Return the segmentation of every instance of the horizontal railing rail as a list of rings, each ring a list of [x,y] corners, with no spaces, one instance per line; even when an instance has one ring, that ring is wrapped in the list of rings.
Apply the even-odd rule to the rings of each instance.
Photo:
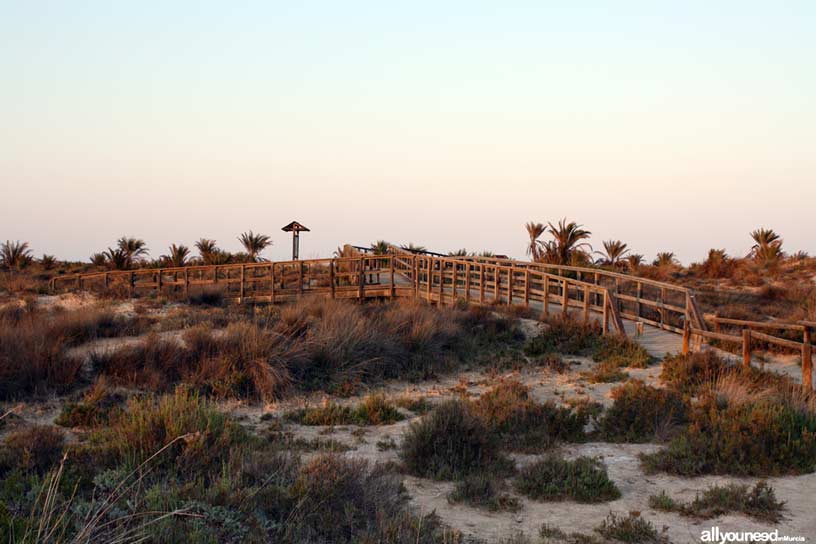
[[[685,287],[602,269],[555,265],[482,257],[448,257],[399,251],[384,255],[353,251],[353,256],[319,259],[104,271],[60,276],[51,279],[50,288],[55,292],[61,288],[114,290],[132,296],[143,291],[179,295],[189,298],[197,292],[216,289],[239,302],[283,302],[309,294],[351,299],[411,297],[439,304],[453,304],[460,300],[470,304],[540,305],[544,316],[553,312],[551,306],[558,305],[563,315],[578,312],[587,323],[595,313],[599,315],[603,330],[625,335],[624,319],[646,324],[683,335],[683,351],[689,351],[692,339],[743,344],[743,356],[749,365],[753,347],[761,343],[789,350],[801,350],[803,383],[812,384],[812,333],[816,322],[800,321],[792,323],[751,321],[704,315],[699,311],[694,291]],[[760,331],[778,330],[802,334],[802,342]],[[739,330],[732,334],[721,331],[722,327]]]

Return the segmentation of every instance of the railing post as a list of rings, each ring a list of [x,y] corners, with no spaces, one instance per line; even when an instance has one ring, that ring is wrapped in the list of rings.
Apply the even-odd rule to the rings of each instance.
[[[454,262],[452,267],[453,271],[452,276],[452,303],[456,303],[457,293],[458,271],[458,263]]]
[[[240,270],[240,280],[239,299],[240,303],[244,303],[243,302],[245,290],[245,271],[246,265],[242,263]]]
[[[186,267],[184,270],[184,294],[185,298],[189,301],[189,275],[188,270]]]
[[[584,286],[584,322],[585,324],[589,323],[590,313],[590,291],[589,286]]]
[[[498,265],[494,265],[494,301],[498,303],[500,296],[500,269]]]
[[[365,257],[361,256],[359,261],[360,265],[360,278],[359,283],[358,298],[362,301],[364,296],[365,274]]]
[[[640,300],[642,297],[643,291],[643,287],[642,282],[638,281],[636,288],[637,289],[636,294],[636,298],[638,299],[636,303],[636,314],[639,319],[641,316],[642,306]]]
[[[562,315],[567,318],[568,312],[568,291],[569,293],[567,279],[564,277],[562,287]]]
[[[508,272],[508,305],[513,306],[513,297],[515,268],[511,265]]]
[[[810,327],[806,325],[804,328],[802,352],[802,382],[808,392],[813,389],[812,374],[812,344],[811,331]]]
[[[395,295],[395,266],[394,257],[393,254],[390,258],[390,298],[393,299]]]
[[[543,286],[544,294],[543,299],[543,315],[548,318],[549,314],[549,275],[544,275]]]
[[[329,265],[329,273],[330,291],[330,295],[333,300],[335,297],[335,276],[334,263],[334,259],[331,259]]]
[[[485,264],[482,262],[479,266],[479,301],[482,306],[485,302],[485,276],[484,272]]]
[[[609,319],[609,315],[608,311],[609,307],[608,291],[604,288],[603,295],[603,300],[602,323],[602,332],[605,336],[608,331]]]
[[[530,279],[530,275],[529,268],[525,269],[524,292],[524,303],[525,307],[529,307],[530,291],[529,287]]]
[[[270,267],[270,283],[271,287],[270,294],[271,303],[274,304],[275,300],[275,263],[273,262]]]
[[[688,320],[684,320],[683,328],[682,345],[682,354],[685,355],[689,353],[690,349],[690,339],[691,333],[690,324]]]
[[[742,349],[743,363],[742,361],[743,368],[749,368],[751,364],[751,330],[746,328],[747,329],[743,329],[743,342]]]
[[[471,264],[469,261],[466,265],[466,278],[465,283],[466,297],[466,301],[470,304],[471,296],[471,277],[472,269]]]
[[[110,280],[109,276],[109,272],[105,272],[104,275],[104,284],[106,291],[109,289]]]
[[[418,298],[418,293],[420,282],[419,277],[419,273],[418,260],[416,255],[412,255],[412,276],[414,291],[414,298]]]
[[[659,310],[661,329],[665,323],[665,319],[666,311],[664,307],[666,295],[666,289],[663,287],[661,287],[659,303],[660,302]]]
[[[433,262],[429,256],[425,260],[427,264],[426,270],[427,268],[426,279],[427,279],[426,294],[427,300],[430,304],[432,296],[432,274]]]

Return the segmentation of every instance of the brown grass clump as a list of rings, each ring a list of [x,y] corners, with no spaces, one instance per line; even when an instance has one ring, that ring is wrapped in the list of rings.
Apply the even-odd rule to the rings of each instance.
[[[612,390],[613,405],[606,411],[598,423],[598,430],[605,440],[616,442],[645,442],[655,439],[664,439],[687,421],[687,408],[682,398],[674,391],[652,387],[639,380],[632,380]]]
[[[480,417],[474,413],[469,403],[462,400],[451,400],[438,405],[434,410],[417,422],[413,422],[404,436],[400,451],[400,455],[409,473],[419,476],[441,479],[457,479],[476,472],[507,472],[510,468],[510,462],[500,455],[498,449],[498,442]]]
[[[728,474],[758,476],[808,473],[816,470],[816,403],[812,393],[804,393],[800,387],[775,385],[759,389],[753,381],[739,382],[741,375],[735,373],[724,377],[703,392],[700,401],[691,409],[688,429],[671,441],[665,450],[641,457],[647,469],[663,471],[679,475]]]
[[[57,427],[43,425],[36,425],[12,432],[6,436],[0,447],[0,475],[11,469],[16,468],[41,474],[45,473],[58,463],[63,454],[64,444],[64,435]]]
[[[368,395],[360,404],[354,407],[338,405],[331,403],[321,407],[306,408],[287,414],[288,419],[306,425],[388,425],[404,419],[404,417],[392,404],[388,402],[382,394]]]
[[[709,519],[735,512],[739,512],[755,519],[772,523],[777,523],[783,519],[782,512],[785,507],[785,503],[777,499],[774,489],[762,480],[752,488],[746,485],[730,484],[722,486],[714,485],[697,494],[693,501],[686,503],[679,503],[673,499],[664,491],[657,495],[650,496],[649,501],[650,507],[664,511],[677,512],[683,515],[705,519]]]
[[[581,457],[571,461],[550,455],[523,468],[516,479],[515,487],[518,492],[535,500],[553,501],[570,499],[583,503],[605,502],[617,499],[622,495],[614,482],[609,479],[604,465],[595,459]]]
[[[588,419],[586,415],[566,407],[558,407],[552,402],[538,403],[529,397],[529,388],[517,381],[508,381],[499,384],[479,397],[473,404],[473,410],[482,420],[487,428],[498,437],[503,446],[516,450],[528,451],[548,448],[558,441],[581,441],[584,437],[584,428]]]
[[[183,472],[202,471],[206,468],[220,465],[222,456],[234,446],[246,438],[243,430],[216,409],[214,405],[179,386],[173,394],[163,396],[157,399],[149,398],[134,398],[129,401],[125,411],[111,419],[109,426],[100,430],[93,439],[117,461],[131,467],[137,466],[172,442],[170,449],[156,462],[164,466],[172,466]]]
[[[506,485],[502,479],[490,474],[475,474],[466,476],[456,483],[454,490],[447,496],[450,503],[464,503],[472,507],[483,508],[493,512],[502,511],[516,512],[521,509],[522,505],[519,499],[505,492]]]

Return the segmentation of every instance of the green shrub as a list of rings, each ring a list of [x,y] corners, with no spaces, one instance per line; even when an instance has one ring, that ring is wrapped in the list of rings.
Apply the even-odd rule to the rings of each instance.
[[[609,515],[595,531],[605,538],[620,542],[627,544],[669,544],[669,540],[665,534],[659,533],[652,523],[636,514],[632,513],[625,517],[610,513]]]
[[[685,403],[676,392],[650,386],[639,380],[633,380],[612,390],[613,405],[607,409],[598,424],[598,430],[605,440],[615,442],[647,442],[656,438],[660,439],[665,437],[679,425],[684,424],[687,420],[687,412]]]
[[[178,387],[175,393],[157,398],[134,398],[128,402],[126,410],[111,420],[109,427],[99,430],[94,437],[96,442],[113,456],[116,461],[131,467],[137,466],[167,446],[167,450],[153,462],[157,465],[170,466],[185,472],[203,472],[210,468],[219,466],[232,447],[246,440],[243,429],[217,410],[214,405],[183,387]]]
[[[26,471],[31,471],[37,474],[44,474],[60,461],[63,454],[65,442],[63,433],[57,427],[42,425],[34,425],[8,434],[0,446],[0,475],[9,470],[16,468]]]
[[[391,404],[385,398],[383,394],[367,396],[361,403],[354,407],[342,406],[330,402],[325,406],[301,409],[287,414],[287,419],[306,425],[388,425],[404,419],[403,415]]]
[[[479,397],[473,404],[474,411],[482,420],[487,428],[497,435],[502,445],[515,450],[536,450],[550,447],[557,441],[581,441],[584,437],[584,429],[589,417],[582,412],[577,412],[568,407],[558,407],[553,402],[537,403],[529,397],[529,389],[518,381],[507,381],[499,384]]]
[[[561,317],[546,320],[546,329],[538,336],[529,340],[524,347],[525,354],[532,357],[543,356],[553,352],[581,356],[591,356],[595,361],[615,368],[628,367],[644,368],[653,360],[646,349],[635,341],[619,335],[603,335],[597,323],[586,324]]]
[[[714,485],[697,495],[694,500],[688,503],[679,503],[663,492],[659,495],[650,496],[649,503],[653,508],[665,511],[674,511],[684,515],[708,519],[735,512],[739,512],[756,519],[773,523],[778,523],[782,518],[785,503],[777,500],[774,489],[764,482],[759,482],[752,488],[746,485],[731,484],[723,486]]]
[[[613,366],[619,367],[646,368],[654,359],[641,344],[625,336],[617,335],[605,335],[600,337],[592,354],[593,360]]]
[[[468,475],[456,483],[454,489],[448,496],[449,501],[453,503],[464,503],[470,506],[486,509],[492,511],[509,511],[514,512],[521,509],[521,502],[516,498],[504,492],[504,482],[494,475],[476,473],[476,474]]]
[[[812,412],[795,405],[791,399],[766,395],[760,396],[736,397],[731,401],[721,394],[709,393],[691,410],[689,427],[670,442],[666,449],[641,457],[647,469],[681,475],[722,474],[761,476],[767,475],[808,473],[816,469],[816,417]]]
[[[614,383],[623,381],[629,378],[629,374],[620,370],[620,367],[613,361],[605,361],[595,365],[591,370],[587,371],[581,372],[582,377],[592,383]]]
[[[686,355],[678,354],[666,356],[663,361],[660,378],[663,383],[685,394],[695,395],[701,386],[714,382],[727,370],[728,364],[711,349],[699,352],[693,352]]]
[[[584,503],[603,502],[614,500],[622,496],[617,487],[608,477],[605,466],[597,460],[586,457],[580,457],[572,461],[550,455],[523,468],[516,479],[515,486],[518,492],[536,500],[547,500],[551,501],[569,499]]]
[[[537,336],[528,340],[524,347],[525,354],[529,356],[541,356],[553,353],[576,355],[589,355],[597,346],[601,331],[597,324],[583,324],[573,320],[557,317],[545,320],[545,329]]]
[[[450,400],[439,405],[419,421],[412,423],[404,436],[400,451],[400,455],[409,473],[419,476],[440,479],[456,479],[477,471],[488,472],[505,471],[509,469],[510,463],[499,454],[497,440],[484,423],[474,412],[469,402],[461,400]]]
[[[294,507],[279,530],[281,540],[287,542],[361,542],[428,543],[436,541],[435,536],[440,528],[436,516],[426,517],[420,520],[405,509],[407,497],[399,475],[385,466],[370,467],[366,461],[347,459],[334,455],[328,454],[316,457],[302,467],[290,489],[290,499]]]

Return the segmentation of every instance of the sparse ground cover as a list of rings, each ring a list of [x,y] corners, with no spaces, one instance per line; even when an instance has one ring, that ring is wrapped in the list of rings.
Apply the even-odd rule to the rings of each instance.
[[[669,358],[657,366],[636,348],[618,340],[597,340],[583,326],[567,323],[558,328],[557,341],[566,352],[553,351],[552,339],[530,340],[536,327],[519,326],[516,317],[447,307],[437,321],[435,308],[311,302],[247,312],[241,308],[142,303],[123,312],[116,302],[103,309],[114,313],[118,324],[91,326],[79,338],[59,344],[56,361],[68,354],[83,354],[75,380],[63,386],[47,385],[36,398],[9,394],[0,414],[16,411],[0,421],[0,527],[21,534],[43,518],[37,492],[59,475],[55,511],[84,512],[99,510],[99,499],[109,496],[123,481],[130,499],[114,498],[115,508],[105,512],[90,530],[107,538],[134,530],[154,541],[685,542],[695,519],[714,514],[718,524],[733,524],[726,512],[760,513],[739,518],[758,524],[779,518],[780,529],[809,536],[806,489],[816,484],[807,461],[816,456],[799,427],[809,431],[812,402],[783,388],[788,383],[769,372],[740,373],[724,361]],[[739,466],[770,466],[772,493],[732,490],[730,481],[686,478],[686,474],[760,474],[758,469],[732,470]],[[694,429],[717,429],[733,446],[714,458],[707,443],[695,443],[706,466],[691,463],[678,447],[680,440],[700,435]],[[620,384],[594,383],[581,375],[606,363],[633,378]],[[660,509],[649,503],[657,488],[680,507]],[[83,529],[86,517],[67,514],[68,535]],[[757,451],[738,438],[747,431],[760,437]],[[360,329],[339,320],[358,320],[373,336],[346,334]],[[304,508],[316,496],[326,501],[320,508]],[[116,349],[85,349],[113,342]],[[520,331],[528,330],[526,353]],[[134,477],[132,470],[150,458]],[[595,493],[603,503],[585,499]]]

